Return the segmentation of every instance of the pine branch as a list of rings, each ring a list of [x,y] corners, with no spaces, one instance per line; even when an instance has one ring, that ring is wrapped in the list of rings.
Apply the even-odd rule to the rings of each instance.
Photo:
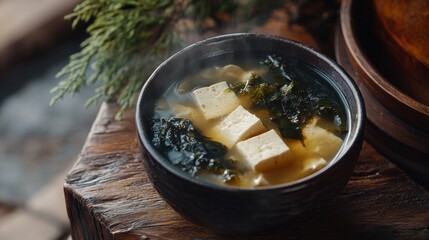
[[[180,47],[184,46],[185,41],[183,32],[179,32],[177,25],[180,19],[188,19],[201,29],[205,20],[212,19],[218,24],[222,24],[221,16],[230,15],[239,8],[235,1],[231,0],[225,1],[217,0],[213,1],[199,0],[83,0],[66,19],[73,20],[72,25],[74,27],[81,23],[89,24],[86,30],[90,36],[81,45],[81,51],[71,56],[68,64],[57,74],[57,78],[64,77],[51,91],[54,96],[49,104],[54,104],[67,94],[74,95],[83,87],[98,82],[102,84],[95,90],[95,95],[88,100],[86,106],[102,100],[106,101],[115,100],[121,108],[118,117],[125,108],[133,106],[137,95],[149,75],[160,63],[164,59]],[[252,0],[253,3],[261,0]],[[246,14],[250,13],[246,10]]]

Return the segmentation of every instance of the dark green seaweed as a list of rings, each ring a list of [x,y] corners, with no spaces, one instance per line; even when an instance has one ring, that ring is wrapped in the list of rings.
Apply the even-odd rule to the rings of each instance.
[[[218,142],[212,140],[202,135],[200,131],[195,127],[190,120],[172,117],[168,119],[162,118],[154,118],[150,119],[150,126],[153,134],[152,143],[162,154],[174,164],[190,175],[195,176],[201,170],[205,170],[220,175],[225,182],[237,179],[237,171],[233,160],[224,158],[227,151],[227,147]]]
[[[345,132],[346,128],[345,114],[341,107],[336,103],[328,99],[322,94],[313,93],[297,79],[298,74],[294,73],[291,67],[284,63],[279,56],[269,55],[259,63],[268,67],[268,71],[262,75],[253,75],[248,79],[246,83],[238,83],[230,84],[231,89],[238,95],[247,95],[251,100],[251,107],[254,109],[265,109],[269,112],[271,120],[279,129],[281,134],[284,138],[303,139],[302,133],[302,129],[305,125],[313,116],[317,115],[333,123],[334,129],[340,133]]]

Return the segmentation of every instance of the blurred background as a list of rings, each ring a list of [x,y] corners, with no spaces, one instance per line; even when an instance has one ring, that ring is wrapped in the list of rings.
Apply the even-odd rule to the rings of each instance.
[[[79,154],[99,107],[84,108],[85,100],[92,95],[92,88],[83,89],[79,95],[68,97],[49,108],[50,91],[60,80],[54,76],[68,61],[69,56],[79,50],[79,44],[86,37],[82,30],[71,31],[70,22],[64,21],[64,15],[71,12],[73,8],[79,1],[75,0],[60,1],[56,0],[0,0],[0,240],[14,239],[65,239],[70,235],[62,188],[65,176]]]

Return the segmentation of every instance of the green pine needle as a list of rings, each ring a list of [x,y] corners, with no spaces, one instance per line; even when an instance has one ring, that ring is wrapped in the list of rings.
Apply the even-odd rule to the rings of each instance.
[[[72,20],[72,27],[74,28],[81,23],[89,24],[86,30],[90,36],[81,45],[81,51],[70,56],[69,63],[57,74],[57,78],[65,78],[49,92],[54,95],[50,102],[51,106],[68,94],[72,96],[89,84],[100,83],[93,96],[86,102],[86,106],[101,101],[115,101],[120,105],[119,117],[125,108],[134,106],[138,93],[149,76],[162,60],[169,56],[174,51],[183,46],[186,42],[183,36],[187,34],[179,31],[177,25],[180,19],[190,19],[196,26],[202,28],[203,22],[209,18],[213,19],[218,23],[223,22],[217,17],[221,14],[233,14],[238,8],[238,3],[232,0],[217,1],[194,0],[84,0],[65,18]],[[258,6],[262,0],[253,0],[245,4],[248,10],[241,7],[241,11],[246,18],[253,10],[254,6]],[[187,29],[197,32],[201,29]]]

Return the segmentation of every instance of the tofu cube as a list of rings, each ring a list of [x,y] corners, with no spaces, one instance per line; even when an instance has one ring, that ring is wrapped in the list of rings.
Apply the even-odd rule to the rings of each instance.
[[[218,136],[217,140],[221,142],[229,148],[233,146],[240,141],[256,135],[265,131],[266,129],[258,117],[257,117],[245,109],[241,106],[238,106],[235,110],[220,122],[213,130],[217,132],[216,135]]]
[[[244,141],[238,142],[236,146],[238,153],[242,159],[244,159],[250,167],[259,172],[264,172],[272,170],[286,165],[293,160],[293,156],[288,146],[284,143],[282,139],[273,129],[269,131],[251,138]]]
[[[192,94],[198,106],[202,112],[205,118],[208,120],[224,116],[230,113],[240,105],[240,100],[235,94],[229,87],[225,81],[210,86],[197,89],[192,92]]]
[[[342,144],[343,140],[339,137],[323,128],[316,125],[315,121],[318,121],[316,119],[306,126],[302,131],[304,138],[304,142],[305,148],[309,151],[317,154],[327,160],[331,160],[336,154],[340,148]]]

